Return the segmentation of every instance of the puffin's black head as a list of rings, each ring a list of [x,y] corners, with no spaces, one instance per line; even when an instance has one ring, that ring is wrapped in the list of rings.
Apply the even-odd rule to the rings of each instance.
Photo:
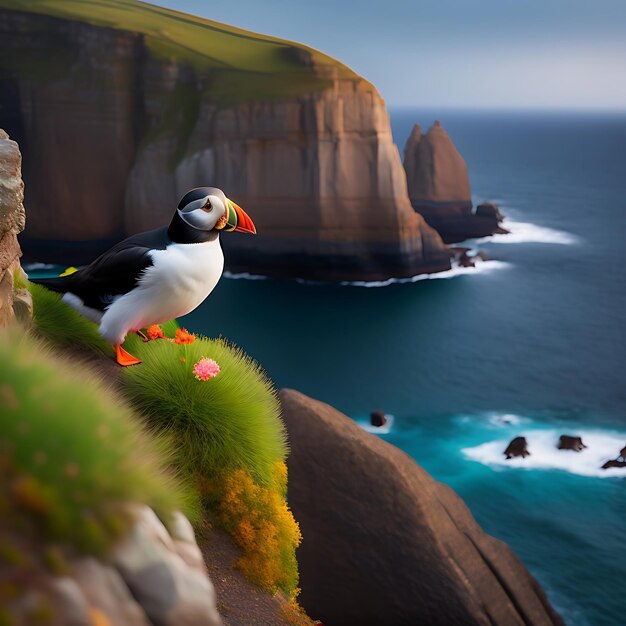
[[[227,198],[220,189],[212,187],[199,187],[191,190],[182,197],[177,209],[177,213],[186,224],[197,230],[205,231],[218,230],[243,232],[256,234],[256,229],[250,217],[236,204]]]

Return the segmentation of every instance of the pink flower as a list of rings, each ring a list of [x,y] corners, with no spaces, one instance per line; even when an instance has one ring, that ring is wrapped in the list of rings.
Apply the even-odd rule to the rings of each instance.
[[[193,366],[193,371],[195,378],[202,381],[206,381],[217,376],[220,372],[220,367],[217,362],[212,359],[203,357]]]

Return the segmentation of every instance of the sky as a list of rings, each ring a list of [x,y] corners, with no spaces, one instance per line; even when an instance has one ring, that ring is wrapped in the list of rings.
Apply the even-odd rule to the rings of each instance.
[[[375,85],[390,106],[469,108],[507,108],[626,109],[626,0],[229,0],[209,2],[205,0],[151,0],[156,4],[255,31],[303,43],[339,59]]]

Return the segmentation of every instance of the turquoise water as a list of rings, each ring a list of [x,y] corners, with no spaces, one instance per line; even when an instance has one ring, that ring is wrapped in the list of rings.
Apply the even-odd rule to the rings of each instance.
[[[392,431],[382,437],[406,451],[438,479],[451,485],[464,499],[485,530],[509,543],[545,588],[569,624],[609,626],[621,622],[626,610],[626,481],[598,471],[599,459],[613,457],[626,442],[626,390],[623,363],[625,349],[626,269],[623,236],[626,231],[626,115],[500,114],[392,110],[393,132],[401,148],[414,120],[428,126],[438,116],[468,162],[475,200],[497,200],[513,229],[513,236],[475,244],[496,260],[459,276],[376,288],[306,284],[268,280],[224,280],[203,306],[184,320],[189,329],[234,340],[261,362],[279,386],[290,386],[330,403],[360,421],[375,407],[395,415]],[[527,435],[532,455],[525,462],[503,464],[500,452],[515,435]],[[555,439],[560,433],[581,434],[590,447],[580,455],[554,450]]]

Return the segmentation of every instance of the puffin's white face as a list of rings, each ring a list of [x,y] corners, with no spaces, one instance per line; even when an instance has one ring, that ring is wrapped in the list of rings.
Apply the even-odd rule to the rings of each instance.
[[[227,198],[221,189],[213,187],[198,187],[189,191],[181,200],[177,209],[177,215],[189,226],[200,231],[222,230],[229,232],[235,231],[247,233],[256,234],[256,229],[252,221],[242,208]]]
[[[225,196],[217,189],[214,190],[220,194],[214,193],[210,193],[200,198],[191,201],[182,208],[177,209],[180,216],[188,225],[199,230],[209,231],[215,229],[222,229],[226,224],[228,215]]]

